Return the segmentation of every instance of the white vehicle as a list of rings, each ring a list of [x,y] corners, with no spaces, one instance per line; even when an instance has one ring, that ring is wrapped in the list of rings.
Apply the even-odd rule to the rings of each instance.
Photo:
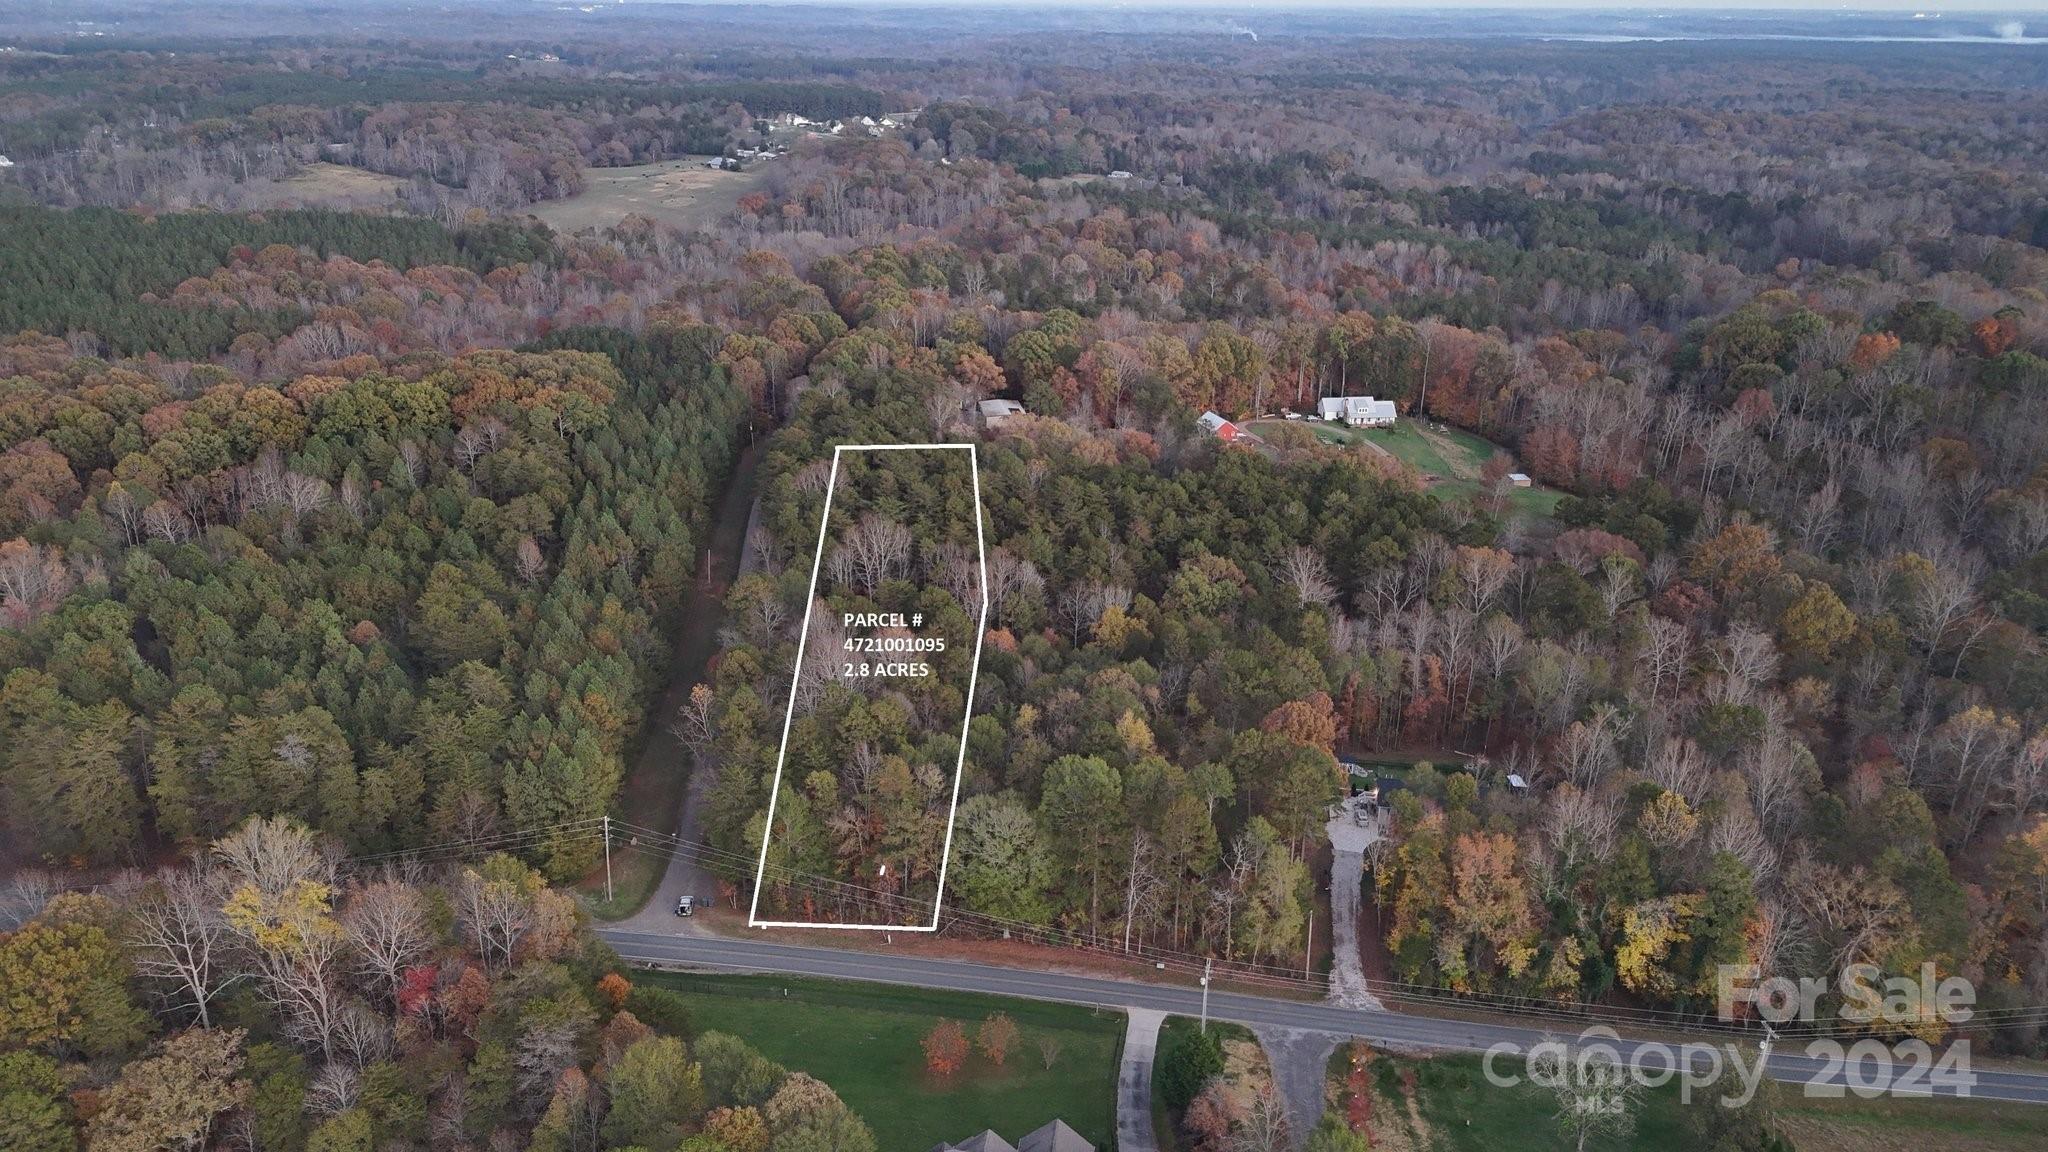
[[[694,896],[686,894],[680,896],[675,911],[676,916],[686,918],[694,915]]]

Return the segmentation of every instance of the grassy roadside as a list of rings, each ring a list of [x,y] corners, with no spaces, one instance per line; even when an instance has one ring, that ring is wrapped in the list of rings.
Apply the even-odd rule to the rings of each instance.
[[[1011,1141],[1057,1117],[1103,1148],[1109,1148],[1115,1131],[1115,1089],[1125,1018],[1119,1013],[987,995],[787,977],[638,972],[635,981],[677,991],[689,1006],[695,1029],[723,1031],[742,1037],[773,1060],[824,1080],[873,1127],[879,1148],[916,1151],[992,1128]],[[927,1072],[921,1041],[940,1019],[958,1020],[972,1037],[980,1022],[1000,1010],[1019,1026],[1019,1042],[1000,1068],[977,1050],[955,1076],[941,1081]],[[1056,1046],[1049,1066],[1041,1046],[1043,1040]]]
[[[1154,1130],[1160,1152],[1178,1152],[1181,1141],[1163,1095],[1158,1074],[1160,1062],[1175,1044],[1197,1033],[1201,1027],[1199,1019],[1181,1016],[1168,1016],[1162,1025],[1157,1044],[1151,1095],[1151,1108]],[[1237,1042],[1257,1045],[1257,1037],[1247,1028],[1239,1024],[1210,1020],[1208,1030],[1222,1042]]]
[[[1338,1115],[1368,1119],[1372,1148],[1412,1152],[1494,1152],[1499,1149],[1568,1148],[1559,1130],[1554,1096],[1527,1083],[1504,1089],[1486,1081],[1482,1057],[1470,1053],[1415,1057],[1373,1051],[1356,1077],[1351,1057],[1356,1046],[1344,1045],[1333,1055],[1327,1073],[1330,1096]],[[2011,1152],[2048,1147],[2048,1109],[1978,1100],[1810,1098],[1791,1085],[1767,1084],[1762,1088],[1775,1129],[1800,1152]],[[1588,1149],[1613,1150],[1649,1148],[1705,1152],[1693,1111],[1719,1107],[1714,1095],[1684,1103],[1675,1083],[1645,1093],[1632,1136],[1588,1141]],[[1353,1101],[1360,1082],[1365,1086],[1363,1103]]]

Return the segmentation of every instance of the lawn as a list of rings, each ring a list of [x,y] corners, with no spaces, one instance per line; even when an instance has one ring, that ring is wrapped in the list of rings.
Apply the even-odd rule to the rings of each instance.
[[[992,1128],[1012,1142],[1057,1116],[1105,1150],[1113,1139],[1117,1068],[1125,1022],[1120,1013],[991,996],[797,978],[641,972],[635,979],[677,991],[688,1001],[696,1030],[735,1034],[790,1069],[808,1072],[830,1085],[873,1128],[879,1149],[916,1152]],[[970,1033],[996,1010],[1008,1013],[1021,1030],[1018,1045],[1000,1070],[977,1051],[948,1083],[927,1074],[920,1041],[942,1017],[959,1021]],[[1038,1042],[1047,1037],[1058,1042],[1057,1057],[1047,1069]]]
[[[1356,429],[1319,421],[1309,425],[1317,437],[1327,443],[1348,445],[1369,441],[1429,478],[1428,490],[1442,499],[1474,500],[1480,495],[1479,474],[1485,462],[1502,450],[1491,442],[1470,432],[1447,426],[1440,432],[1422,421],[1404,419],[1390,427]],[[1550,489],[1535,487],[1509,490],[1506,509],[1511,518],[1546,518],[1552,516],[1565,493]]]

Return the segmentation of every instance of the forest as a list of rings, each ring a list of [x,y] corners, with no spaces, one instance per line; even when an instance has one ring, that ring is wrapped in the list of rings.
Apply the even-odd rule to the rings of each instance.
[[[829,1091],[680,1020],[592,937],[593,820],[673,821],[621,807],[648,741],[672,732],[697,778],[718,916],[742,912],[760,859],[772,908],[801,917],[924,904],[953,933],[1214,961],[1248,979],[1300,974],[1329,948],[1327,815],[1355,763],[1383,768],[1390,821],[1368,860],[1364,971],[1391,994],[1667,1013],[1712,1011],[1720,965],[1815,976],[1855,963],[1967,977],[1979,991],[1986,1052],[2048,1056],[2048,747],[2048,70],[2024,48],[1775,41],[1623,44],[1380,38],[1335,16],[1282,18],[1256,40],[1202,24],[829,12],[771,30],[728,10],[552,15],[478,39],[457,18],[369,6],[356,33],[280,8],[274,40],[252,40],[197,10],[136,18],[103,44],[39,15],[0,64],[0,517],[0,1145],[29,1148],[859,1150],[873,1141]],[[952,644],[932,683],[849,692],[795,666],[835,447],[973,442],[987,564],[972,563],[959,477],[905,466],[849,473],[865,515],[827,525],[826,604],[921,611]],[[585,172],[760,144],[782,141],[710,229],[687,233],[624,209],[610,226],[556,234],[524,209],[579,192]],[[742,447],[758,443],[758,506],[708,663],[678,667],[672,643]],[[249,206],[248,195],[320,165],[397,179],[375,211]],[[1396,430],[1312,423],[1322,397],[1393,400]],[[1250,1148],[1242,1116],[1182,1147]],[[971,640],[983,653],[971,708],[952,683]],[[789,124],[887,114],[871,135]],[[969,712],[957,814],[948,788],[961,711]]]

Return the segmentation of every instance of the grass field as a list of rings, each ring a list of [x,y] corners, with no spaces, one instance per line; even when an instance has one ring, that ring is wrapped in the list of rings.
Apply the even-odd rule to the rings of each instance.
[[[1373,1148],[1414,1152],[1487,1152],[1568,1148],[1556,1123],[1554,1097],[1528,1084],[1505,1090],[1485,1081],[1481,1056],[1399,1057],[1377,1052],[1371,1062]],[[1795,1086],[1764,1085],[1777,1128],[1799,1152],[2009,1152],[2048,1147],[2048,1109],[1975,1100],[1819,1099],[1805,1097]],[[1710,1098],[1683,1104],[1675,1084],[1646,1093],[1633,1136],[1626,1140],[1591,1141],[1587,1147],[1609,1150],[1652,1148],[1682,1152],[1705,1151],[1687,1121],[1686,1108],[1716,1107]],[[1348,1048],[1340,1047],[1330,1062],[1329,1079],[1336,1100],[1348,1074]]]
[[[373,210],[395,207],[397,192],[405,183],[398,178],[360,168],[324,162],[314,162],[303,166],[289,178],[276,181],[257,179],[235,186],[235,207],[246,210],[261,210],[294,207],[321,207],[342,210]]]
[[[1496,1152],[1508,1148],[1524,1152],[1568,1148],[1555,1119],[1556,1103],[1548,1092],[1525,1083],[1509,1090],[1488,1083],[1478,1055],[1453,1055],[1419,1059],[1377,1054],[1371,1063],[1373,1147],[1428,1152]],[[1631,1149],[1682,1149],[1689,1146],[1676,1088],[1650,1093],[1637,1119],[1634,1135],[1626,1139],[1589,1140],[1586,1148],[1609,1152]],[[1341,1086],[1347,1066],[1347,1048],[1340,1047],[1330,1063],[1331,1079]],[[1412,1094],[1403,1083],[1412,1077]]]
[[[1480,495],[1480,468],[1501,449],[1480,436],[1448,426],[1440,432],[1418,420],[1404,419],[1390,427],[1358,429],[1321,421],[1305,422],[1319,439],[1331,444],[1348,445],[1367,443],[1379,447],[1423,476],[1428,490],[1443,499],[1474,500]],[[1510,489],[1506,511],[1510,517],[1546,518],[1552,515],[1564,494],[1547,488]]]
[[[567,199],[534,204],[527,210],[555,230],[570,233],[613,226],[628,215],[640,215],[684,229],[709,228],[733,210],[740,198],[762,186],[765,173],[775,160],[738,173],[707,169],[704,157],[692,157],[646,165],[585,169],[583,191]]]
[[[920,1152],[941,1141],[954,1142],[991,1127],[1012,1142],[1057,1116],[1106,1150],[1114,1134],[1114,1094],[1124,1021],[1122,1014],[999,997],[795,978],[639,972],[636,980],[676,990],[689,1002],[695,1028],[736,1034],[787,1068],[808,1072],[829,1084],[874,1130],[880,1150]],[[934,1080],[926,1071],[921,1041],[940,1018],[956,1019],[970,1032],[994,1011],[1007,1012],[1020,1028],[1019,1044],[999,1070],[977,1051],[949,1083]],[[1047,1069],[1038,1044],[1045,1037],[1057,1041],[1058,1055]]]

